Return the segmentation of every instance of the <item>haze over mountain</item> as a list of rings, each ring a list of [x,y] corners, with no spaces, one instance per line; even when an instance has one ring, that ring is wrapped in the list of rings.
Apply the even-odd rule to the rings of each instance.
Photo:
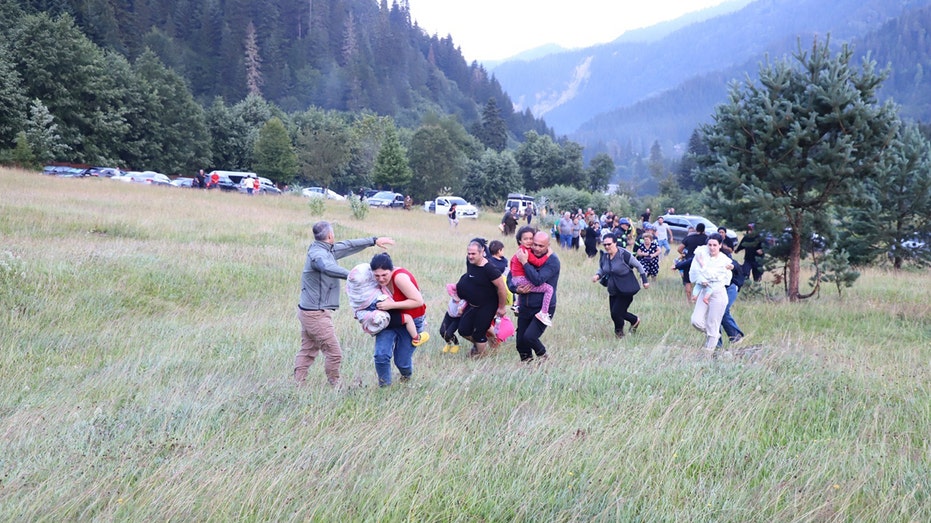
[[[586,158],[605,150],[616,157],[618,149],[625,146],[642,151],[657,139],[667,148],[684,143],[696,125],[709,119],[715,105],[725,101],[728,83],[749,73],[754,78],[758,65],[768,55],[779,59],[797,50],[800,41],[803,48],[810,47],[812,40],[830,35],[832,46],[851,41],[860,55],[871,49],[874,58],[889,57],[896,69],[911,77],[909,83],[898,80],[882,92],[897,99],[915,99],[916,95],[903,92],[931,92],[921,73],[915,81],[916,65],[927,59],[927,43],[922,36],[930,29],[919,9],[931,5],[931,0],[838,0],[830,3],[817,0],[759,0],[739,2],[720,7],[732,11],[684,26],[682,19],[664,25],[671,30],[663,36],[663,29],[623,35],[610,44],[549,55],[535,60],[509,61],[494,68],[493,73],[519,109],[530,108],[534,115],[542,118],[560,134],[564,134],[586,146]],[[929,118],[918,111],[922,104],[914,101],[904,116]]]

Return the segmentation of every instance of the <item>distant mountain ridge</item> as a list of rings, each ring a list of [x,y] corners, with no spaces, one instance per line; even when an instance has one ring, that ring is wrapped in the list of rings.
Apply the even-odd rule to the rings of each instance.
[[[547,56],[538,60],[504,63],[494,69],[494,75],[510,95],[518,108],[530,108],[536,117],[543,117],[559,134],[567,134],[585,146],[587,158],[596,152],[611,151],[612,143],[633,141],[642,148],[656,139],[668,143],[682,143],[698,123],[708,118],[713,105],[725,101],[728,81],[742,78],[746,71],[755,72],[756,66],[767,53],[776,59],[796,50],[799,37],[805,47],[817,35],[823,37],[829,33],[834,44],[866,36],[906,13],[931,4],[931,0],[838,0],[832,3],[813,0],[756,0],[735,11],[681,28],[654,42],[618,41],[595,47]]]

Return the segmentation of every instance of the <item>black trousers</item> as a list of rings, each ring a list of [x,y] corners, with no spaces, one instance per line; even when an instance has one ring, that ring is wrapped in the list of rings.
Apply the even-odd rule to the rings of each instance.
[[[493,322],[497,309],[497,301],[480,307],[468,306],[460,319],[458,331],[461,336],[468,338],[474,343],[483,343],[487,342],[487,332]]]
[[[620,293],[615,295],[609,295],[609,303],[611,318],[614,324],[615,332],[623,332],[625,321],[630,322],[631,326],[639,320],[637,316],[629,312],[628,310],[634,298],[634,294],[624,293]]]
[[[535,353],[537,357],[543,356],[546,352],[546,348],[540,339],[547,327],[533,316],[541,309],[521,306],[518,314],[516,332],[516,348],[519,354],[521,361],[531,361]]]

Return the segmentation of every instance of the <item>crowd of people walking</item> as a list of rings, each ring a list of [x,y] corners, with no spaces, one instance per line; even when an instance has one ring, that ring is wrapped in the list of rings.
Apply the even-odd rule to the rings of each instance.
[[[523,216],[529,224],[518,227],[522,218],[515,207],[506,211],[498,229],[516,240],[516,252],[508,259],[503,242],[474,238],[467,243],[465,270],[456,282],[445,286],[450,300],[438,333],[446,342],[442,352],[457,353],[461,337],[472,345],[467,355],[480,358],[515,331],[507,315],[509,308],[516,317],[516,350],[521,362],[544,361],[550,357],[542,335],[555,321],[561,260],[553,245],[566,253],[583,248],[588,259],[599,256],[592,280],[607,288],[608,311],[617,339],[637,332],[644,319],[632,311],[635,296],[658,279],[662,259],[671,253],[672,232],[661,216],[651,223],[649,208],[636,221],[608,212],[597,216],[593,210],[560,213],[550,229],[544,231],[530,225],[536,212],[530,206]],[[688,304],[693,306],[690,324],[705,335],[700,347],[712,353],[723,345],[721,329],[732,345],[745,338],[731,312],[739,290],[749,276],[758,281],[762,274],[763,241],[752,223],[737,246],[724,227],[707,236],[701,222],[679,243],[678,257],[669,267],[680,272]],[[374,255],[368,265],[355,268],[347,292],[364,331],[374,336],[374,366],[379,386],[391,386],[393,364],[403,382],[412,378],[414,349],[430,340],[425,328],[426,304],[414,273],[396,265],[388,253],[382,252]],[[328,383],[340,386],[341,349],[331,316],[339,306],[340,281],[350,277],[350,271],[340,266],[336,260],[374,246],[384,249],[395,243],[390,237],[376,237],[336,241],[331,223],[322,221],[313,225],[314,240],[308,249],[302,273],[298,317],[301,328],[301,346],[295,358],[293,378],[299,384],[305,383],[310,366],[321,353]],[[448,215],[451,229],[458,225],[455,205]],[[732,258],[739,251],[746,252],[744,265]],[[370,293],[361,297],[353,294],[358,287]]]

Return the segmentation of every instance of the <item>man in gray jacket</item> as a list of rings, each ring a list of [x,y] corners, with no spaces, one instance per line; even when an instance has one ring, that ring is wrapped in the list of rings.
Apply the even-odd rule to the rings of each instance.
[[[326,221],[319,221],[312,228],[315,240],[308,250],[302,276],[298,316],[301,326],[301,347],[295,359],[294,379],[299,385],[304,383],[310,366],[322,350],[324,357],[324,371],[330,385],[335,387],[340,384],[341,350],[332,320],[332,311],[339,308],[340,280],[347,279],[349,271],[337,264],[336,260],[353,254],[372,246],[386,247],[395,243],[390,237],[372,237],[335,242],[332,225]]]

